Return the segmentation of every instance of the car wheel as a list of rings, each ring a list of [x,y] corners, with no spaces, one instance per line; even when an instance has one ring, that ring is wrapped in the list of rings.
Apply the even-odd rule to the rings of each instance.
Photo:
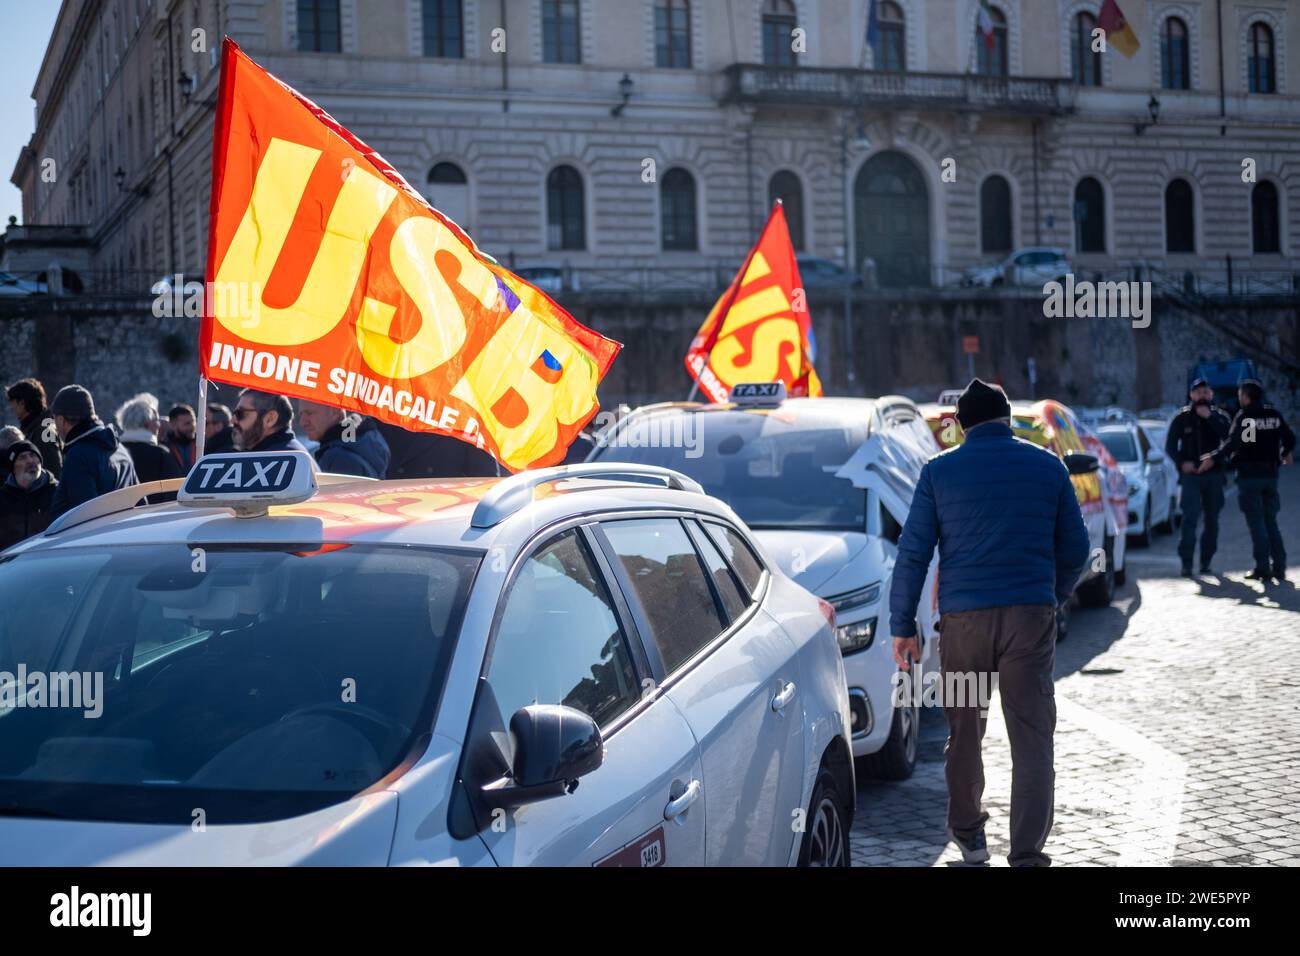
[[[1078,588],[1080,603],[1087,607],[1104,607],[1110,605],[1114,592],[1116,574],[1113,563],[1113,539],[1106,538],[1103,545],[1105,566],[1105,570]]]
[[[1131,536],[1132,543],[1137,547],[1145,548],[1150,546],[1151,542],[1151,527],[1150,523],[1151,511],[1151,503],[1149,495],[1145,503],[1145,508],[1143,512],[1143,532]]]
[[[894,707],[889,737],[879,751],[861,758],[859,765],[865,776],[888,780],[903,780],[911,776],[915,768],[919,739],[919,707],[914,705],[909,707]]]
[[[801,867],[848,867],[850,863],[847,818],[843,801],[838,793],[834,776],[828,768],[822,767],[819,773],[806,819],[806,826],[797,864]]]

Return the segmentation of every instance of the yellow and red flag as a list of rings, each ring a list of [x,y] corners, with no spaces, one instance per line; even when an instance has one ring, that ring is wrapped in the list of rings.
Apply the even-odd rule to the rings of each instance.
[[[712,403],[727,402],[731,387],[742,382],[785,382],[788,395],[817,397],[823,393],[812,362],[811,327],[806,300],[782,205],[778,199],[757,242],[729,287],[711,310],[689,348],[685,361],[688,370]]]
[[[207,275],[209,281],[201,335],[201,371],[208,379],[275,392],[355,411],[416,431],[447,433],[485,449],[511,471],[559,462],[572,440],[599,409],[595,390],[622,346],[583,326],[540,291],[481,253],[459,226],[429,205],[390,164],[316,105],[259,67],[228,38],[224,42],[213,164]]]
[[[1100,9],[1097,20],[1097,26],[1105,31],[1107,41],[1127,58],[1131,58],[1136,52],[1141,44],[1125,17],[1116,0],[1104,0]]]

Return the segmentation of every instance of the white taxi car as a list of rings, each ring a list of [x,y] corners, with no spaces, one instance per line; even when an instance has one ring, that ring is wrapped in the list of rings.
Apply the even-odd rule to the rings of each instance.
[[[600,436],[589,462],[628,462],[668,467],[690,476],[710,494],[725,500],[745,520],[765,549],[790,577],[831,604],[848,683],[853,721],[853,752],[870,775],[891,779],[909,777],[916,763],[920,701],[897,707],[898,673],[887,629],[887,603],[899,540],[921,468],[935,451],[931,433],[915,403],[905,397],[788,399],[781,383],[737,384],[727,404],[669,403],[638,408]],[[935,558],[918,616],[923,646],[922,672],[937,672]]]
[[[563,865],[846,864],[855,794],[846,685],[830,611],[765,557],[735,513],[681,475],[658,468],[601,464],[542,469],[505,478],[378,482],[313,473],[303,453],[208,455],[187,476],[176,503],[134,508],[141,495],[178,488],[181,479],[125,489],[86,503],[0,559],[0,865],[344,864]]]

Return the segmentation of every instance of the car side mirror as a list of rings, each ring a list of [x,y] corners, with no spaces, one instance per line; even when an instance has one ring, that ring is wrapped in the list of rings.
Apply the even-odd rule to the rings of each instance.
[[[1157,464],[1162,463],[1164,456],[1163,452],[1153,447],[1148,453],[1147,458],[1148,463]]]
[[[1094,456],[1082,453],[1069,453],[1064,456],[1064,460],[1068,473],[1072,475],[1081,475],[1090,474],[1098,471],[1100,467],[1100,461]]]
[[[510,720],[510,732],[514,742],[512,774],[487,783],[480,790],[483,801],[490,807],[508,809],[570,793],[576,788],[578,779],[596,770],[603,762],[603,742],[598,726],[587,714],[567,706],[534,704],[518,709]]]

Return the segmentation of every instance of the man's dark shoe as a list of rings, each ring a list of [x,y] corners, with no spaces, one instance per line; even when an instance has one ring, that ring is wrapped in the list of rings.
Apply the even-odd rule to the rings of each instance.
[[[1189,578],[1193,576],[1192,568],[1190,564],[1185,564],[1181,566],[1180,576]]]
[[[1204,575],[1212,575],[1213,572],[1209,564],[1202,564],[1199,569],[1199,574]]]
[[[959,838],[953,830],[949,829],[948,834],[961,850],[964,862],[972,864],[987,862],[989,858],[989,853],[983,829],[969,839]]]
[[[1280,583],[1287,580],[1286,571],[1284,567],[1275,567],[1272,575],[1275,580]]]
[[[1252,580],[1269,580],[1273,576],[1271,570],[1256,568],[1244,575],[1245,579]]]

